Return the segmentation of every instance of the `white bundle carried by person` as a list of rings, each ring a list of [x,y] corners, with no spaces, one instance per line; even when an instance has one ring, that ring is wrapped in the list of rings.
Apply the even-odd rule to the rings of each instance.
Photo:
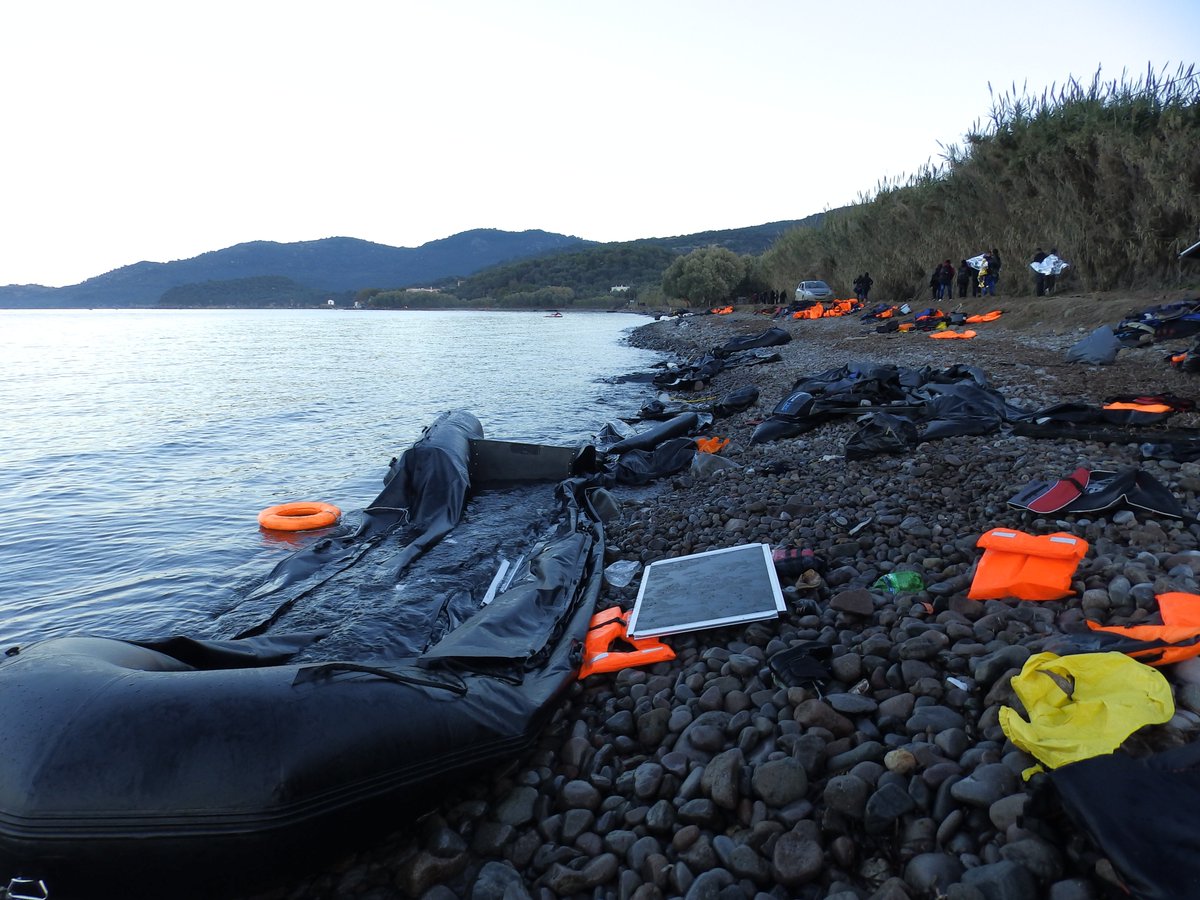
[[[1065,269],[1070,267],[1070,263],[1063,260],[1055,254],[1049,254],[1045,259],[1040,262],[1030,262],[1030,268],[1036,272],[1043,275],[1052,275],[1056,276],[1062,273]]]

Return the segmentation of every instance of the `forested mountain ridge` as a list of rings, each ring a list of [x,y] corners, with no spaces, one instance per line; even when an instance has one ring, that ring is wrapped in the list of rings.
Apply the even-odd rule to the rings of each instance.
[[[651,244],[671,250],[679,254],[685,254],[697,249],[713,247],[721,247],[742,255],[755,255],[763,253],[772,246],[781,235],[798,227],[814,228],[820,225],[826,214],[822,211],[798,220],[788,220],[741,228],[700,232],[693,234],[672,237],[639,239],[628,243],[637,244]]]
[[[398,248],[348,237],[336,237],[298,243],[250,242],[168,263],[139,262],[64,288],[29,285],[0,286],[0,308],[45,308],[191,306],[310,306],[329,298],[341,304],[366,289],[387,290],[439,284],[464,297],[490,296],[487,291],[497,290],[501,296],[551,286],[567,286],[578,296],[605,294],[613,284],[646,284],[657,281],[673,257],[700,247],[721,246],[742,254],[762,253],[790,228],[819,223],[823,213],[805,219],[664,238],[648,238],[621,244],[606,244],[538,230],[515,232],[486,229],[468,231],[412,248]],[[515,263],[518,270],[492,272]],[[569,259],[550,259],[568,253]]]
[[[679,256],[700,248],[721,247],[742,255],[761,254],[771,247],[782,234],[798,227],[814,227],[822,221],[824,212],[806,218],[722,231],[711,231],[666,238],[647,238],[624,243],[610,243],[578,249],[571,249],[494,266],[454,283],[446,282],[442,286],[462,300],[502,299],[519,294],[528,296],[553,288],[568,288],[575,297],[587,298],[607,294],[614,285],[628,286],[635,297],[639,289],[660,285],[664,270]]]
[[[502,262],[595,243],[580,238],[536,230],[518,232],[478,228],[413,248],[399,248],[348,237],[336,237],[296,243],[250,242],[168,263],[139,262],[67,287],[52,288],[33,285],[0,287],[0,307],[14,308],[145,307],[157,306],[168,291],[190,285],[205,285],[207,295],[216,296],[215,284],[270,277],[290,279],[308,295],[312,292],[345,295],[367,287],[385,288],[426,284],[453,274],[466,275]]]

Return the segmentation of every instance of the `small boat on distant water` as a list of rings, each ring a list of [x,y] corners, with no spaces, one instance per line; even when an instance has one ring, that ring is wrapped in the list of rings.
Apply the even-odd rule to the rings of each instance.
[[[555,310],[550,310],[545,317],[552,317],[559,318],[563,317],[562,312]]]

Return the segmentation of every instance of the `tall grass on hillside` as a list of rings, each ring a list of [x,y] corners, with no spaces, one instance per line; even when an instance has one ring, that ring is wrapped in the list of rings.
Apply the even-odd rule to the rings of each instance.
[[[760,258],[761,275],[770,284],[788,287],[805,278],[825,278],[844,296],[858,273],[870,270],[879,299],[927,298],[929,274],[936,263],[949,257],[954,263],[996,247],[1001,255],[1000,294],[1032,294],[1033,283],[1028,264],[1036,248],[1053,249],[1072,264],[1062,286],[1085,291],[1171,287],[1198,280],[1194,268],[1182,269],[1177,254],[1196,241],[1200,215],[1200,75],[1191,64],[1169,77],[1150,69],[1139,79],[1102,80],[1099,71],[1087,85],[1074,79],[1034,97],[1022,92],[992,93],[992,108],[984,124],[975,123],[962,146],[944,147],[942,159],[907,178],[883,182],[857,204],[826,215],[822,227],[790,231]]]

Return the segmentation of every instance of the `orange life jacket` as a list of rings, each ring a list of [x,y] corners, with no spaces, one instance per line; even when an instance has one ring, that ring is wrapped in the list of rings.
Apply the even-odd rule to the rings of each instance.
[[[819,303],[814,303],[813,305],[802,310],[797,311],[793,314],[793,318],[798,319],[817,319],[823,317],[824,311],[824,306]]]
[[[1089,629],[1114,634],[1128,639],[1126,646],[1119,644],[1111,648],[1153,666],[1167,665],[1200,655],[1200,596],[1183,592],[1170,592],[1156,596],[1163,624],[1159,625],[1103,626],[1087,621]]]
[[[976,337],[976,332],[972,330],[968,330],[963,332],[957,332],[950,330],[943,330],[930,333],[929,337],[937,339],[952,339],[954,338],[969,339]]]
[[[975,314],[967,317],[965,321],[970,324],[974,324],[994,321],[1002,316],[1002,310],[993,310],[989,312],[981,314]]]
[[[1012,529],[994,528],[982,535],[976,544],[985,550],[978,563],[967,598],[976,600],[997,599],[1011,597],[1024,600],[1055,600],[1071,595],[1071,580],[1080,560],[1088,551],[1088,542],[1064,531],[1037,537]]]
[[[619,607],[613,607],[593,616],[585,641],[583,662],[578,676],[579,681],[595,673],[618,671],[624,668],[651,664],[657,662],[675,659],[675,651],[655,638],[633,639],[627,634],[628,614]],[[612,649],[624,645],[633,649]]]

